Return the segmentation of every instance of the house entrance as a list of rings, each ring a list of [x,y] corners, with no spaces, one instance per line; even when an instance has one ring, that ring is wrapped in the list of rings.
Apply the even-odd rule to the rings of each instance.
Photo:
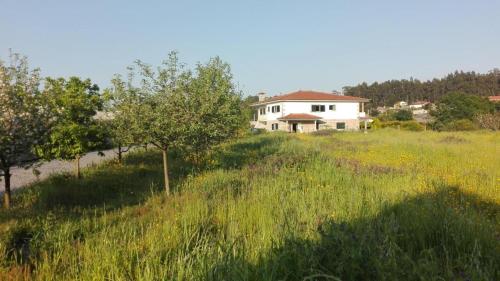
[[[292,123],[292,132],[296,133],[297,132],[298,124],[299,123]]]

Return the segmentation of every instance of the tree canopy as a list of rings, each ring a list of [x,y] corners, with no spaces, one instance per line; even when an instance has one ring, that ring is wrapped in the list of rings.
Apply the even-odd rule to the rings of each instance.
[[[170,192],[168,173],[167,153],[170,148],[177,148],[196,161],[213,146],[235,135],[242,123],[241,104],[241,96],[234,85],[229,65],[218,58],[214,58],[205,64],[198,64],[194,71],[186,69],[184,65],[180,63],[176,52],[172,52],[162,64],[155,68],[141,61],[136,61],[134,67],[129,68],[131,72],[128,77],[139,78],[140,85],[134,86],[132,81],[124,87],[116,85],[124,85],[119,79],[115,81],[115,92],[119,89],[123,89],[124,96],[119,99],[116,112],[119,119],[121,114],[129,123],[140,128],[141,136],[145,141],[159,148],[163,154],[164,180],[166,193]],[[136,114],[124,114],[130,111]]]
[[[76,175],[80,178],[79,160],[84,154],[102,146],[104,133],[94,118],[98,110],[102,109],[102,105],[103,101],[99,93],[99,89],[97,85],[91,83],[90,79],[82,80],[77,77],[71,77],[67,80],[63,78],[54,79],[48,77],[45,84],[44,95],[51,105],[56,122],[51,131],[48,140],[37,148],[37,154],[41,157],[47,160],[55,159],[66,160],[76,160]]]
[[[366,82],[353,86],[344,87],[345,94],[367,98],[371,100],[370,106],[374,107],[381,106],[392,106],[395,102],[403,100],[410,103],[420,100],[426,100],[434,103],[449,92],[461,92],[472,95],[481,96],[491,96],[500,94],[500,69],[494,69],[485,74],[470,72],[457,71],[448,75],[443,78],[424,81],[412,78],[408,79],[386,81],[381,83],[375,82],[369,85]]]
[[[495,106],[485,98],[467,94],[460,92],[453,92],[455,93],[450,93],[444,96],[438,101],[436,110],[431,113],[436,117],[438,122],[447,123],[456,120],[460,120],[464,119],[472,121],[479,114],[490,113],[494,112]]]
[[[51,112],[45,103],[39,88],[41,79],[39,69],[30,70],[27,59],[17,54],[12,54],[9,66],[0,60],[0,175],[4,176],[5,184],[4,203],[7,208],[10,206],[10,169],[14,166],[27,167],[35,162],[36,158],[33,152],[35,147],[43,143],[50,126],[51,121],[50,114]]]

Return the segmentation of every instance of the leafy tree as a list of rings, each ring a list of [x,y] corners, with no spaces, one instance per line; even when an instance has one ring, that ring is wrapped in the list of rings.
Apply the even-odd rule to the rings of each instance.
[[[211,59],[207,64],[200,64],[196,67],[195,74],[188,81],[186,92],[187,94],[187,109],[190,113],[190,123],[188,129],[187,135],[188,142],[182,147],[186,148],[188,155],[195,163],[199,164],[202,158],[210,148],[235,135],[244,123],[244,118],[242,114],[241,95],[236,89],[232,80],[232,76],[229,65],[221,61],[219,57]]]
[[[254,95],[250,95],[243,99],[242,103],[243,111],[243,115],[245,116],[245,120],[248,122],[253,121],[255,116],[254,117],[255,111],[250,105],[254,103],[258,102],[258,96]]]
[[[33,153],[34,147],[40,144],[49,130],[51,121],[50,114],[51,112],[43,102],[44,101],[39,90],[40,78],[40,73],[39,69],[30,70],[27,59],[17,54],[11,54],[10,61],[10,66],[0,61],[0,170],[5,182],[4,203],[4,207],[9,208],[11,203],[11,196],[10,181],[11,177],[10,170],[13,166],[28,167],[32,165],[37,159]]]
[[[172,148],[181,146],[184,142],[189,130],[189,124],[192,118],[187,106],[187,94],[183,91],[187,87],[187,83],[190,74],[183,71],[183,67],[179,62],[176,52],[171,52],[166,60],[155,70],[149,65],[139,60],[135,64],[138,69],[138,74],[141,78],[141,84],[138,90],[138,95],[143,97],[143,102],[135,101],[134,108],[138,109],[142,114],[130,117],[135,119],[134,123],[140,125],[147,141],[161,150],[163,159],[164,187],[167,194],[170,194],[170,189],[168,173],[168,151]],[[132,72],[136,68],[130,68]],[[134,72],[131,76],[135,76]]]
[[[67,80],[60,78],[56,79],[48,78],[46,80],[44,92],[46,97],[50,102],[55,111],[56,123],[51,131],[47,142],[37,148],[37,154],[47,160],[57,159],[64,160],[75,160],[75,173],[78,179],[81,177],[80,168],[80,158],[87,153],[102,146],[104,137],[102,129],[93,117],[102,107],[103,100],[99,93],[99,89],[96,84],[92,84],[90,80],[82,80],[77,77],[71,77]]]
[[[140,92],[132,86],[132,77],[130,77],[128,82],[123,81],[121,75],[115,75],[111,81],[112,87],[106,90],[104,94],[107,103],[106,109],[110,117],[106,122],[106,126],[113,144],[117,148],[118,162],[122,163],[122,154],[127,151],[134,145],[147,144],[145,130],[144,132],[145,125],[138,122],[143,121],[140,117],[145,115],[142,104],[145,99],[139,95]]]
[[[438,101],[436,110],[431,112],[436,118],[438,122],[445,124],[455,120],[459,120],[464,119],[472,121],[477,114],[490,113],[494,112],[494,105],[485,98],[458,92],[449,93]]]
[[[408,121],[413,120],[413,114],[411,110],[402,109],[393,113],[393,118],[398,121]]]
[[[178,148],[189,154],[197,155],[233,135],[240,125],[241,111],[239,103],[240,98],[233,84],[229,66],[217,58],[211,60],[205,65],[198,65],[194,74],[180,64],[176,52],[171,52],[167,60],[155,69],[140,61],[136,61],[136,66],[140,77],[141,85],[133,91],[127,91],[129,95],[133,94],[142,98],[135,100],[133,108],[140,113],[129,117],[134,119],[132,123],[137,124],[148,143],[152,144],[162,151],[163,159],[164,185],[166,193],[170,193],[168,170],[168,151],[172,148]]]

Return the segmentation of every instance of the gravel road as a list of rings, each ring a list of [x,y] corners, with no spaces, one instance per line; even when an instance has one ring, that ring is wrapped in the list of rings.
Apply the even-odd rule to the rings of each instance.
[[[38,169],[41,173],[38,178],[41,180],[45,179],[54,173],[69,172],[74,171],[74,162],[54,160],[49,162],[44,162]],[[31,168],[27,169],[16,167],[11,170],[12,175],[11,180],[11,189],[14,190],[36,181],[36,177],[33,173]],[[82,168],[97,164],[103,161],[117,157],[115,152],[112,150],[104,150],[104,156],[99,156],[97,152],[93,152],[89,153],[82,157],[80,161]],[[0,182],[0,192],[4,192],[4,184],[3,179]]]

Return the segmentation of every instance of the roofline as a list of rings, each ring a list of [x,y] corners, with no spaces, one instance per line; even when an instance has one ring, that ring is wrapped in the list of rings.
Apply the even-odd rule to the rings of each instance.
[[[360,98],[357,100],[315,100],[311,99],[297,100],[287,99],[279,100],[267,101],[255,103],[254,103],[249,106],[257,106],[264,105],[272,103],[285,102],[367,102],[371,101],[368,99]]]

